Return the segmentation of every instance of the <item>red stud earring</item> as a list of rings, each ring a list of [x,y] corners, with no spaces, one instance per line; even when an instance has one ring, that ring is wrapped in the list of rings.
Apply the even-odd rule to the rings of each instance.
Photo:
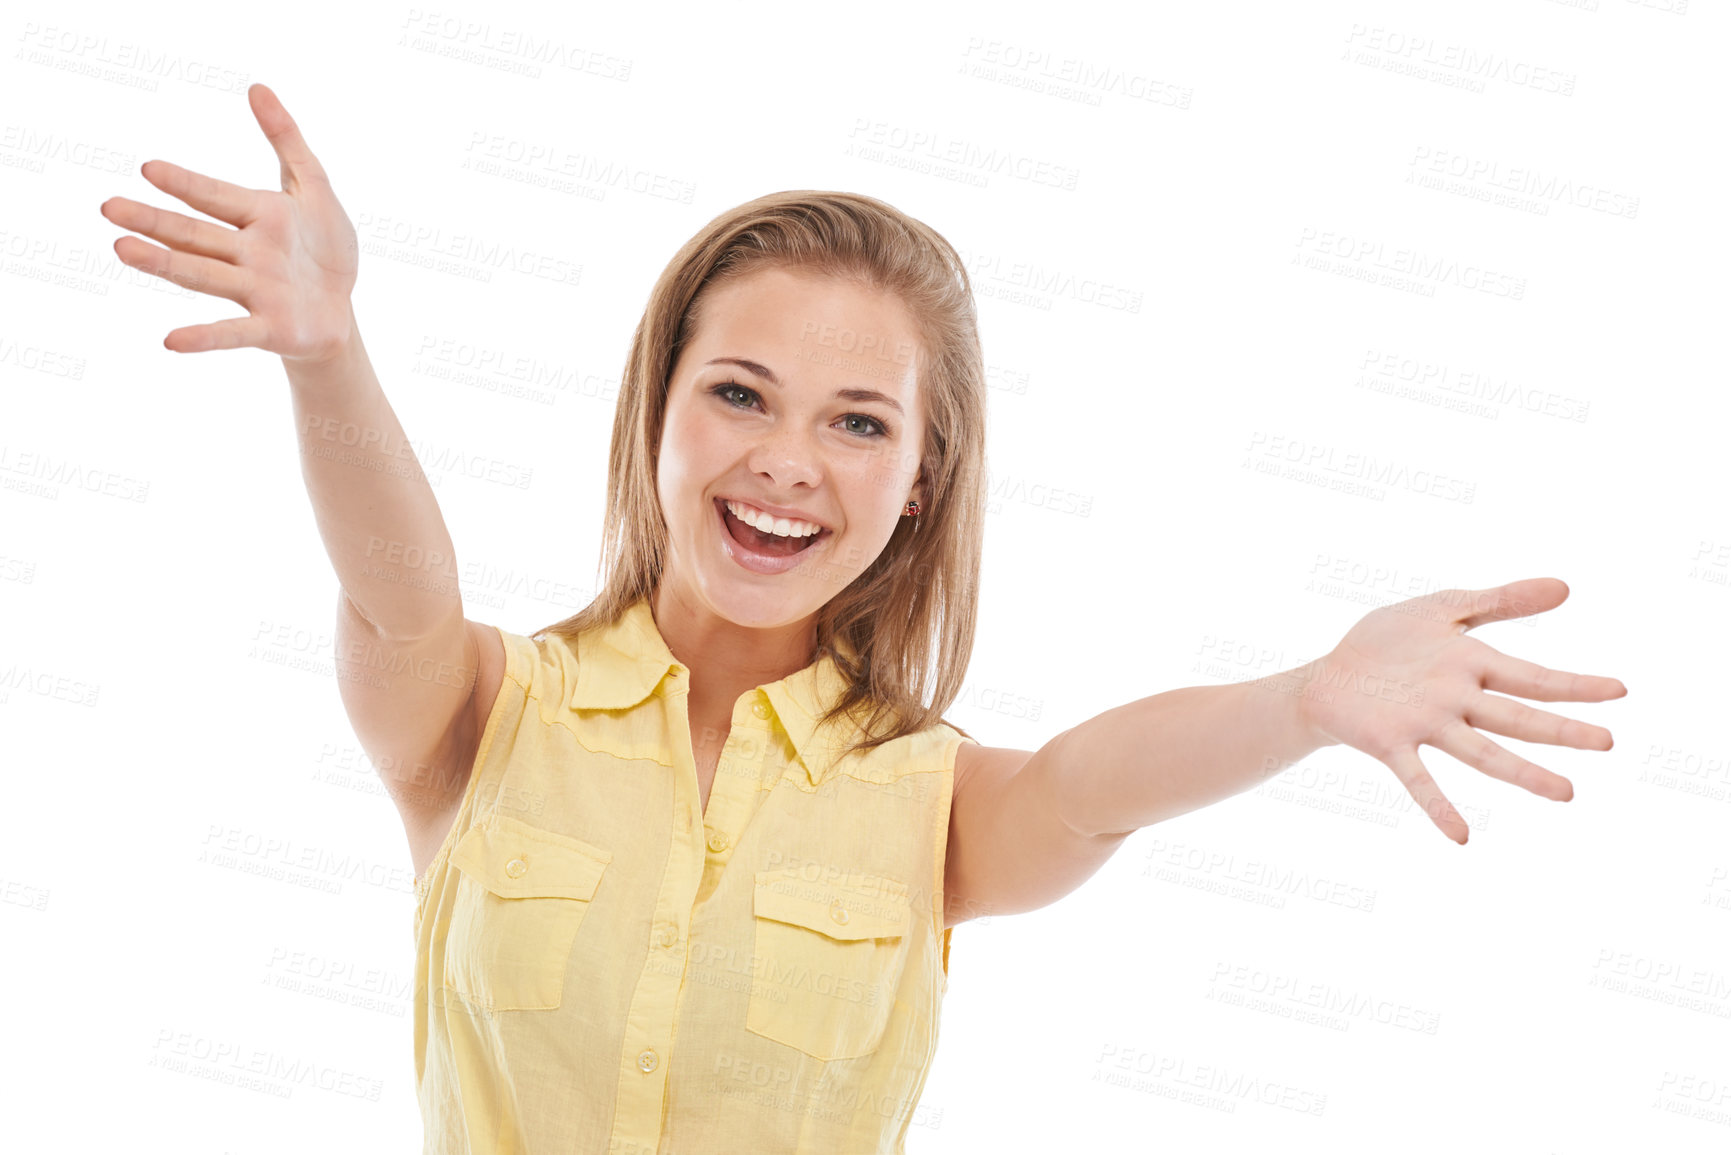
[[[905,508],[905,516],[917,515],[919,511],[919,503],[916,501],[909,501]]]

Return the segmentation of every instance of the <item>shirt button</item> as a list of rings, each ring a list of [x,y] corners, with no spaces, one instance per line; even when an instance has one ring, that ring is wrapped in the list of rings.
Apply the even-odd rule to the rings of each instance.
[[[713,832],[708,839],[708,845],[711,850],[718,853],[726,850],[729,844],[729,840],[726,834],[721,832]]]
[[[845,908],[838,903],[832,905],[830,912],[832,919],[839,924],[845,925],[849,920],[849,913]]]
[[[760,719],[767,719],[769,715],[769,709],[765,704],[758,702],[753,705],[752,709],[755,716]]]
[[[646,1073],[652,1072],[657,1068],[659,1060],[656,1051],[652,1049],[644,1049],[637,1058],[639,1069]]]
[[[505,867],[505,871],[510,878],[518,878],[525,874],[528,868],[527,863],[523,857],[519,856],[508,861]]]
[[[670,948],[677,942],[677,932],[674,927],[664,927],[659,936],[659,944],[665,948]]]

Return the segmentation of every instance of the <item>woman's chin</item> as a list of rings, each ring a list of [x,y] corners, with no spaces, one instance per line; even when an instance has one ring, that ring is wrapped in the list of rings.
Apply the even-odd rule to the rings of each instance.
[[[759,580],[754,582],[748,577],[743,580],[737,579],[720,582],[709,588],[706,600],[715,614],[742,627],[761,629],[779,628],[803,620],[822,607],[823,601],[801,582],[789,582],[766,586]]]

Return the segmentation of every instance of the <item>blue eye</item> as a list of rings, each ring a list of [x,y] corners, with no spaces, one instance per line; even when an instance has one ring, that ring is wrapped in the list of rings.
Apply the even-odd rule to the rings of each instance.
[[[742,409],[752,408],[750,404],[743,404],[729,399],[734,392],[740,393],[754,399],[758,397],[757,392],[732,381],[728,381],[712,387],[708,392],[719,397],[731,408]],[[856,436],[866,439],[885,437],[889,435],[890,430],[882,421],[870,415],[856,413],[845,415],[844,420],[856,419],[870,423],[874,431],[862,432],[855,432]]]

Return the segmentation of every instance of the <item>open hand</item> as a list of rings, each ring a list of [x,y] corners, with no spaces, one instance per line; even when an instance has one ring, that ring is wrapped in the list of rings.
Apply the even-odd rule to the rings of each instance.
[[[357,277],[359,249],[355,230],[335,196],[326,175],[283,105],[268,87],[254,83],[247,91],[252,111],[281,162],[282,192],[248,189],[159,160],[146,161],[139,170],[148,182],[201,212],[236,227],[230,228],[120,197],[105,200],[99,209],[111,222],[162,242],[167,250],[128,235],[115,240],[115,253],[123,263],[189,288],[244,305],[250,315],[170,331],[163,344],[173,352],[192,352],[254,346],[293,360],[320,361],[341,352],[351,333],[350,293]]]
[[[1564,802],[1573,797],[1572,782],[1505,749],[1480,733],[1480,729],[1520,740],[1606,751],[1614,744],[1608,729],[1537,709],[1495,694],[1516,695],[1538,701],[1598,702],[1625,696],[1627,688],[1615,678],[1554,671],[1504,654],[1465,633],[1476,626],[1553,609],[1567,599],[1569,588],[1557,578],[1534,578],[1479,591],[1447,590],[1377,609],[1357,623],[1331,653],[1295,671],[1304,681],[1298,712],[1321,745],[1344,743],[1387,764],[1439,829],[1459,844],[1467,843],[1468,826],[1436,784],[1417,755],[1418,745],[1430,745],[1487,774],[1547,798]]]

